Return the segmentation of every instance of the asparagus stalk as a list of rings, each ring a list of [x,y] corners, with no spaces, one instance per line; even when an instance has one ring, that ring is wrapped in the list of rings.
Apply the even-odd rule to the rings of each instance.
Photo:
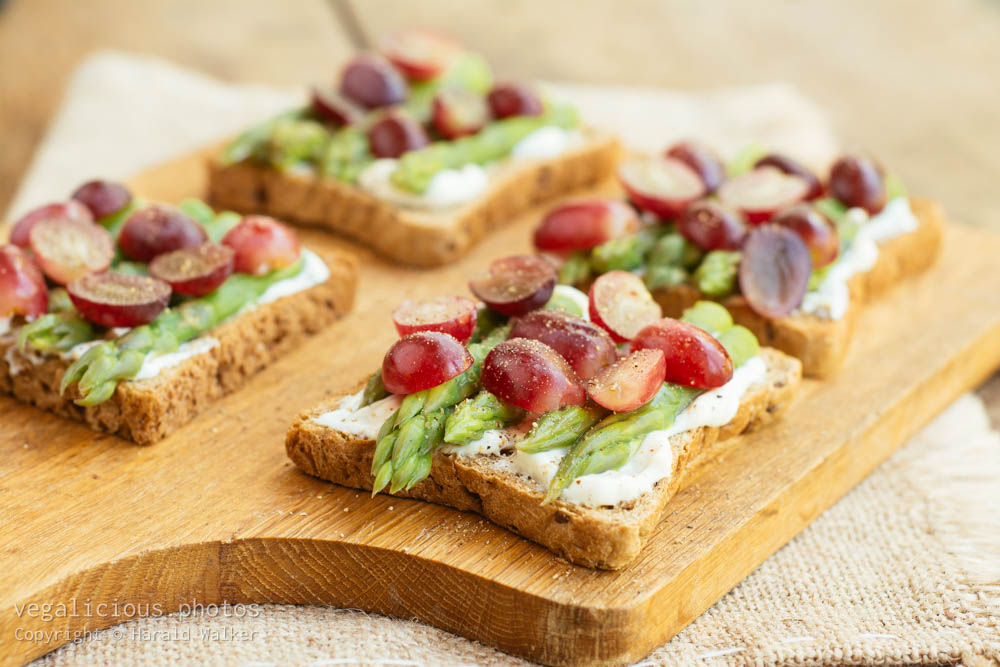
[[[234,274],[214,292],[204,297],[184,302],[175,308],[164,311],[151,323],[137,327],[116,340],[104,342],[93,347],[67,368],[60,385],[60,393],[64,392],[72,383],[77,382],[81,397],[75,401],[80,406],[96,405],[111,397],[119,381],[134,378],[147,354],[168,352],[176,349],[179,344],[188,341],[220,324],[258,297],[271,285],[280,280],[297,274],[302,268],[302,260],[292,265],[263,276]]]
[[[490,350],[505,339],[510,329],[510,324],[497,328],[484,337],[481,342],[469,344],[468,348],[473,357],[473,364],[464,372],[442,384],[427,390],[408,395],[402,401],[399,409],[384,422],[377,436],[371,471],[374,478],[372,495],[376,494],[392,481],[401,479],[402,474],[396,471],[405,468],[409,476],[407,489],[428,475],[430,467],[413,459],[420,456],[426,457],[429,462],[434,450],[442,444],[445,420],[455,405],[479,390],[479,377],[483,361]],[[429,415],[440,415],[441,434],[419,440],[420,447],[413,444],[417,433],[425,434],[431,426],[438,428],[437,422],[429,423],[427,419]]]
[[[382,381],[381,369],[377,369],[370,377],[365,386],[362,394],[361,407],[366,406],[388,396],[388,391],[386,390]]]
[[[518,449],[527,453],[536,453],[569,446],[579,440],[606,412],[595,407],[566,406],[559,409],[542,415],[535,422],[525,438],[516,445]]]
[[[677,416],[693,399],[699,392],[695,389],[665,383],[654,398],[648,403],[635,411],[610,415],[597,424],[572,446],[560,462],[559,468],[550,483],[548,491],[541,504],[546,504],[557,499],[574,480],[584,475],[595,474],[619,467],[629,460],[643,438],[649,433],[669,427]]]
[[[455,407],[445,422],[444,442],[463,445],[478,439],[488,430],[501,428],[523,417],[524,411],[503,401],[489,391],[482,391],[475,396],[466,399]]]

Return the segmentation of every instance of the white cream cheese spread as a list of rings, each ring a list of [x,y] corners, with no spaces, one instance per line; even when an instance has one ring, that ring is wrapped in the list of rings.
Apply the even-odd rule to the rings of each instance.
[[[12,319],[11,317],[0,317],[0,336],[5,335],[10,332]]]
[[[516,143],[511,150],[511,157],[519,159],[547,159],[557,157],[581,141],[581,134],[575,130],[570,130],[554,125],[547,125],[535,130]]]
[[[375,161],[359,175],[358,182],[361,187],[377,197],[393,204],[408,208],[435,209],[447,208],[471,201],[487,190],[489,177],[485,168],[477,164],[468,164],[456,169],[443,169],[434,174],[424,193],[418,194],[406,191],[394,185],[390,178],[399,161],[392,159],[380,159]]]
[[[341,432],[374,440],[380,428],[387,418],[398,409],[403,397],[399,395],[390,395],[361,408],[363,389],[357,393],[344,397],[337,408],[314,418],[314,422]]]
[[[430,210],[446,209],[472,201],[484,193],[489,185],[490,175],[502,162],[485,166],[472,163],[455,168],[443,169],[434,173],[424,193],[412,193],[392,184],[391,177],[398,165],[398,160],[389,158],[376,160],[363,170],[358,178],[359,186],[380,199],[401,207]],[[527,135],[514,145],[510,154],[511,158],[523,160],[554,158],[582,141],[582,135],[577,131],[552,125],[539,128]]]
[[[843,317],[850,303],[849,281],[854,275],[872,269],[878,257],[878,243],[914,231],[919,224],[910,207],[908,200],[904,197],[898,197],[889,201],[880,213],[871,217],[861,208],[852,208],[845,214],[853,217],[859,225],[856,235],[847,248],[831,267],[823,280],[816,288],[806,293],[799,310],[804,313],[835,320]]]

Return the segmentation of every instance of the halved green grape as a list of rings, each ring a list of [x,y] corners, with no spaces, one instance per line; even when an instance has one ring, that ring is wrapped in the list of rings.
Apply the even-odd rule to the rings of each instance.
[[[694,272],[693,279],[700,292],[713,298],[723,298],[736,292],[737,288],[738,270],[742,254],[738,251],[726,251],[718,250],[707,253],[699,266]]]
[[[720,334],[733,326],[733,319],[727,309],[714,301],[703,300],[684,310],[681,319],[687,322],[707,331],[717,338]]]
[[[748,329],[740,325],[733,325],[716,337],[729,354],[736,369],[748,360],[758,354],[760,349],[759,343],[755,335]]]

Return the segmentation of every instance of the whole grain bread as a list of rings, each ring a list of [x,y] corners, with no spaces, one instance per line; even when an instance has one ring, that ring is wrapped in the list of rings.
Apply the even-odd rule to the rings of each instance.
[[[44,357],[38,364],[19,350],[11,336],[0,340],[0,392],[12,395],[19,400],[85,423],[95,430],[116,434],[138,444],[147,445],[159,441],[206,409],[212,402],[237,389],[246,379],[298,345],[307,337],[349,312],[353,304],[357,275],[356,260],[343,252],[319,252],[331,275],[324,283],[252,309],[225,322],[207,334],[219,341],[215,347],[164,370],[153,378],[121,382],[109,401],[90,407],[81,407],[72,402],[80,396],[74,383],[63,396],[59,392],[60,381],[70,362],[58,357]]]
[[[752,311],[743,297],[738,295],[727,298],[721,302],[731,313],[735,321],[753,331],[762,345],[776,348],[802,360],[804,374],[809,377],[826,378],[835,373],[842,365],[854,332],[856,318],[861,306],[906,278],[926,270],[933,262],[938,254],[945,217],[943,210],[937,203],[926,199],[911,198],[911,206],[920,224],[914,231],[880,243],[878,259],[872,269],[855,275],[850,282],[850,304],[844,317],[834,320],[800,313],[774,320],[763,317]],[[693,285],[682,285],[677,287],[654,290],[653,295],[666,316],[679,317],[684,310],[705,297]]]
[[[554,158],[521,161],[500,167],[491,177],[491,185],[485,194],[466,204],[439,211],[429,211],[401,208],[378,198],[355,186],[303,173],[286,173],[250,163],[223,165],[217,161],[209,162],[209,199],[215,206],[247,213],[263,213],[300,223],[328,228],[361,242],[388,258],[400,263],[418,266],[437,266],[455,261],[491,231],[538,203],[581,187],[592,185],[608,177],[617,163],[620,147],[614,135],[584,128],[582,144]]]
[[[682,484],[685,473],[693,468],[700,458],[712,455],[714,444],[759,427],[779,416],[789,404],[801,379],[801,362],[774,349],[764,349],[761,353],[768,369],[764,382],[751,386],[742,398],[738,414],[723,427],[704,427],[672,437],[673,467],[671,474],[656,484],[653,492],[617,506],[590,508],[561,500],[542,506],[543,491],[534,480],[514,470],[508,454],[465,457],[439,451],[435,454],[430,476],[407,491],[401,491],[394,495],[424,500],[480,514],[495,523],[543,545],[575,564],[602,569],[621,569],[635,559],[666,505]],[[287,433],[285,449],[290,459],[306,473],[346,486],[370,490],[374,481],[370,471],[375,445],[371,439],[346,434],[316,423],[314,418],[338,406],[339,396],[299,415]]]

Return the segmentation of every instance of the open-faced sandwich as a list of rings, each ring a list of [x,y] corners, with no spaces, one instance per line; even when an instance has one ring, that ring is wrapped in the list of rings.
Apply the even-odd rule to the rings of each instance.
[[[146,445],[162,439],[310,334],[350,311],[354,296],[357,269],[353,258],[338,252],[321,256],[302,247],[291,229],[272,218],[215,212],[200,200],[188,200],[175,207],[139,201],[122,184],[93,180],[78,188],[70,200],[46,205],[27,214],[12,227],[10,244],[0,247],[0,390],[28,403],[86,422],[91,427]]]
[[[933,202],[907,196],[900,183],[865,156],[843,156],[834,162],[826,182],[784,154],[748,153],[726,168],[711,150],[692,141],[671,146],[662,156],[633,158],[620,165],[619,177],[634,208],[618,200],[574,201],[550,211],[535,231],[535,246],[561,264],[560,281],[585,288],[596,276],[621,269],[641,276],[667,315],[677,316],[696,301],[707,298],[722,302],[738,322],[753,331],[763,345],[772,346],[801,359],[806,376],[826,377],[842,365],[861,304],[908,276],[923,271],[935,260],[940,240],[944,212]]]
[[[618,143],[612,135],[582,126],[573,107],[546,97],[537,87],[522,83],[495,83],[487,62],[446,37],[418,30],[407,30],[390,35],[378,53],[361,53],[344,66],[336,88],[314,88],[310,104],[254,126],[228,143],[210,164],[210,200],[216,205],[245,212],[259,212],[302,223],[323,226],[353,238],[395,261],[418,266],[432,266],[454,261],[494,227],[503,224],[533,204],[611,176],[619,154]]]
[[[598,278],[590,298],[569,285],[556,285],[556,270],[544,257],[527,255],[500,259],[469,285],[482,304],[458,295],[421,303],[405,302],[392,313],[400,337],[385,355],[382,366],[358,393],[332,399],[300,415],[288,432],[285,447],[290,458],[307,473],[344,485],[426,500],[474,512],[539,543],[576,564],[605,569],[620,569],[634,559],[692,463],[715,443],[764,424],[783,412],[800,381],[801,363],[777,350],[760,347],[751,331],[734,323],[725,308],[711,301],[697,302],[678,319],[665,318],[638,276],[614,271]]]

